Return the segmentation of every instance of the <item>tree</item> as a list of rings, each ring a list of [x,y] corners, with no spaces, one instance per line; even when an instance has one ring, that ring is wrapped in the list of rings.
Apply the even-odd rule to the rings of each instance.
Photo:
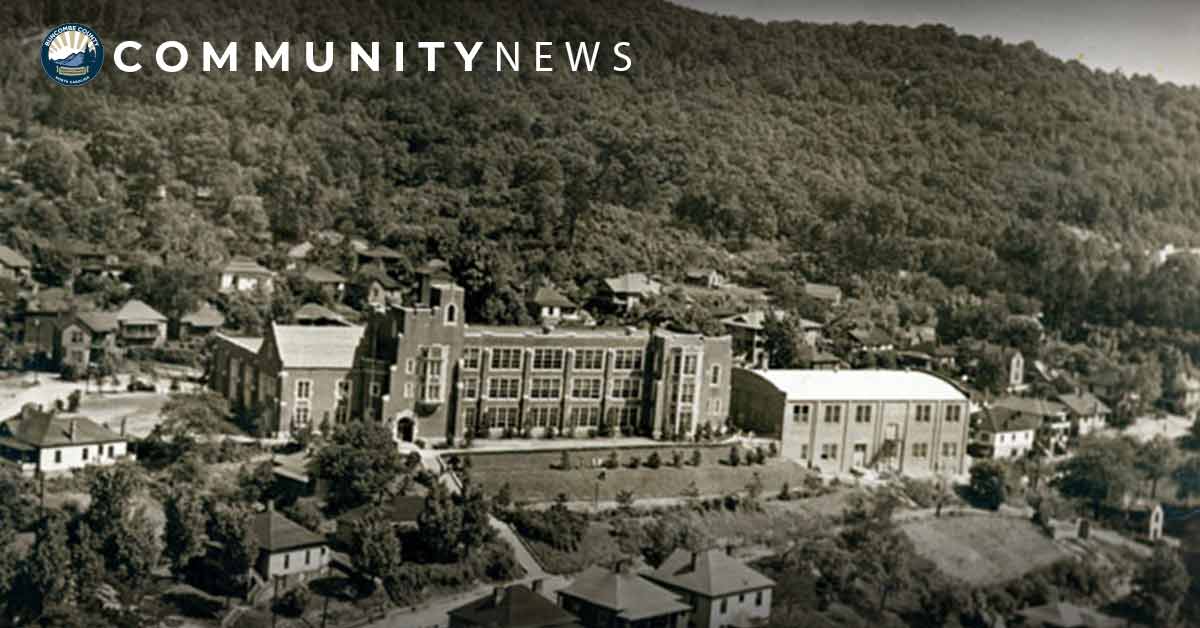
[[[1135,467],[1140,472],[1144,479],[1150,482],[1150,498],[1154,500],[1157,496],[1157,488],[1159,480],[1170,475],[1176,466],[1176,447],[1170,440],[1160,434],[1138,446]]]
[[[258,541],[251,528],[254,514],[247,508],[239,506],[218,505],[211,510],[207,526],[208,537],[220,548],[217,558],[224,574],[235,582],[244,591],[249,582],[249,573],[258,557],[259,551]]]
[[[1174,471],[1173,476],[1176,483],[1176,497],[1184,500],[1200,496],[1200,455],[1193,455],[1180,464]]]
[[[1176,549],[1159,544],[1150,558],[1137,571],[1133,580],[1133,601],[1142,613],[1145,619],[1155,626],[1168,626],[1173,624],[1177,615],[1181,604],[1191,585],[1190,576]]]
[[[1200,413],[1194,419],[1188,433],[1182,438],[1182,446],[1187,449],[1195,451],[1200,451]]]
[[[437,562],[456,562],[461,556],[462,516],[452,494],[440,483],[434,483],[426,497],[424,510],[418,515],[418,535],[422,542],[420,548],[428,553],[431,559]]]
[[[350,555],[356,570],[374,580],[382,581],[393,575],[401,564],[402,550],[401,543],[394,527],[380,507],[376,506],[370,508],[361,519],[353,523],[350,547]]]
[[[203,555],[205,548],[206,511],[203,502],[189,491],[176,490],[169,493],[164,503],[165,524],[164,537],[165,553],[170,561],[173,572],[178,575],[183,573],[192,560]]]
[[[274,463],[268,459],[259,463],[244,467],[239,471],[238,478],[239,497],[243,501],[249,503],[259,502],[264,503],[272,498],[275,482]]]
[[[633,512],[633,508],[635,501],[635,496],[632,490],[622,489],[616,493],[616,500],[619,510],[627,515]]]
[[[669,515],[651,520],[642,526],[641,552],[647,563],[655,568],[660,565],[677,549],[685,549],[691,551],[702,551],[711,545],[712,538],[689,517],[682,515]]]
[[[408,477],[404,460],[395,447],[391,434],[380,424],[366,421],[354,421],[337,429],[327,443],[318,450],[311,463],[313,475],[327,481],[330,487],[329,507],[335,514],[369,503],[379,496],[387,493],[392,485]]]
[[[224,397],[213,391],[206,390],[192,393],[173,393],[163,406],[161,413],[164,418],[163,422],[155,428],[156,432],[176,443],[186,444],[222,432],[230,413],[229,403]]]
[[[36,539],[29,553],[23,562],[14,584],[12,595],[8,601],[9,613],[21,617],[39,617],[55,605],[68,604],[74,599],[73,570],[64,568],[72,563],[66,516],[59,512],[42,518],[35,529]]]
[[[35,493],[33,484],[18,471],[13,465],[0,465],[0,530],[7,530],[19,531],[24,529],[34,521],[37,516],[37,504],[34,497]]]
[[[1059,476],[1054,483],[1063,495],[1088,503],[1092,508],[1094,516],[1099,518],[1102,506],[1120,506],[1125,498],[1136,485],[1136,472],[1134,466],[1135,448],[1131,441],[1122,437],[1096,437],[1084,439],[1077,449],[1075,455],[1059,465]]]
[[[982,460],[973,464],[970,470],[969,492],[974,502],[981,507],[996,511],[1007,498],[1007,470],[1001,462],[987,460]]]

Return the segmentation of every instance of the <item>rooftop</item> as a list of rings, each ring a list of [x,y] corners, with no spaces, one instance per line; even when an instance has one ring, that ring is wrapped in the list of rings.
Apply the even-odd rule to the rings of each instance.
[[[1081,607],[1065,602],[1059,602],[1030,608],[1017,612],[1032,625],[1051,626],[1057,628],[1115,628],[1127,624],[1122,620],[1102,614],[1094,610]]]
[[[264,339],[260,337],[234,336],[218,333],[216,337],[239,347],[251,353],[258,354]]]
[[[1036,430],[1042,423],[1042,417],[1003,407],[993,407],[984,410],[980,427],[992,433],[1009,433]]]
[[[0,439],[11,446],[16,446],[23,449],[75,445],[95,444],[124,441],[125,438],[85,417],[69,415],[58,415],[28,406],[23,408],[21,413],[0,424]]]
[[[1057,402],[1034,398],[1008,396],[997,400],[991,405],[995,408],[1004,408],[1040,417],[1055,417],[1065,415],[1068,407]]]
[[[642,273],[628,273],[620,276],[604,279],[605,283],[613,293],[620,294],[654,295],[659,293],[661,289],[661,284]]]
[[[304,368],[315,369],[319,368],[348,369],[353,368],[355,354],[364,332],[364,328],[360,326],[344,326],[321,327],[273,324],[272,328],[279,357],[284,368]]]
[[[695,553],[682,549],[676,549],[648,578],[660,583],[709,597],[716,597],[772,587],[775,582],[723,551],[715,549]]]
[[[829,300],[837,300],[841,298],[842,294],[841,288],[832,285],[808,282],[804,286],[804,290],[807,295],[818,299]]]
[[[450,616],[471,626],[494,628],[565,628],[578,626],[577,618],[541,595],[521,584],[500,588],[490,594],[449,611]]]
[[[205,302],[199,308],[183,317],[180,322],[197,327],[210,327],[214,328],[221,327],[225,322],[225,316],[215,307],[211,303]]]
[[[110,312],[90,311],[77,313],[74,319],[94,333],[109,333],[115,331],[118,327],[118,320],[116,315]]]
[[[1058,401],[1067,407],[1069,411],[1076,415],[1087,416],[1108,414],[1111,412],[1110,408],[1094,395],[1089,392],[1084,391],[1077,394],[1063,394],[1058,396]]]
[[[348,280],[341,275],[321,267],[316,266],[312,266],[303,273],[303,278],[311,282],[319,284],[340,284],[344,283]]]
[[[573,308],[577,306],[569,299],[555,288],[548,286],[542,286],[536,290],[531,300],[531,302],[539,306],[548,307]]]
[[[13,249],[5,245],[0,245],[0,265],[6,266],[10,268],[23,269],[30,269],[32,266],[29,260]]]
[[[922,372],[896,370],[767,370],[749,372],[770,383],[785,394],[789,401],[823,400],[853,401],[857,400],[884,401],[966,401],[966,396],[955,387],[941,378]]]
[[[116,317],[119,322],[161,322],[165,323],[167,319],[164,315],[155,310],[142,301],[135,299],[127,302],[116,312]]]
[[[251,532],[258,541],[260,547],[270,553],[292,549],[324,545],[326,540],[275,511],[273,507],[269,507],[266,511],[256,514],[251,522]]]
[[[251,258],[242,256],[236,256],[229,261],[221,270],[225,273],[232,273],[248,275],[257,275],[274,276],[273,271],[267,269]]]
[[[619,617],[630,622],[664,615],[688,611],[692,608],[683,602],[673,593],[631,572],[623,570],[613,571],[597,566],[592,566],[578,575],[573,582],[558,592],[616,612]]]
[[[602,338],[635,337],[644,339],[649,337],[649,333],[643,329],[620,327],[581,327],[549,328],[526,326],[478,325],[467,325],[465,332],[466,336],[520,337],[537,336],[544,336],[564,338]]]
[[[754,310],[747,312],[727,317],[721,320],[724,325],[756,330],[761,330],[767,319],[767,312],[764,310]],[[821,323],[807,319],[801,318],[799,321],[801,328],[805,330],[820,329],[824,326]],[[787,316],[786,311],[775,311],[776,320],[784,320]]]
[[[298,322],[305,321],[317,322],[322,321],[329,321],[341,325],[347,325],[349,324],[343,316],[317,303],[306,303],[297,310],[293,316],[294,320]]]

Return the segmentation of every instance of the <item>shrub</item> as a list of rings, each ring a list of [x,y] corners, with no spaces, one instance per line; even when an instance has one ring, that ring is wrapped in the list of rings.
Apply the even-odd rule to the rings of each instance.
[[[283,594],[274,604],[275,611],[287,617],[299,618],[303,615],[307,607],[309,600],[309,594],[306,588],[301,586],[292,589]]]
[[[970,471],[970,482],[968,491],[971,499],[977,506],[997,511],[1007,498],[1006,477],[1006,470],[1003,465],[994,461],[983,460],[973,465]]]
[[[779,449],[776,443],[772,441],[769,444],[768,451],[771,458],[778,457],[779,453]]]
[[[587,432],[587,434],[588,438],[592,438],[593,439],[597,437],[598,433],[596,428],[589,428]]]
[[[559,468],[562,470],[571,470],[572,464],[571,458],[568,452],[564,450],[560,455]]]
[[[780,491],[778,498],[782,501],[788,501],[792,498],[789,483],[785,481],[782,485]]]
[[[694,449],[692,453],[691,462],[692,466],[697,467],[701,466],[703,459],[702,455],[699,449]]]
[[[629,464],[629,468],[636,469],[640,467],[641,461],[639,457],[635,455],[630,457]]]
[[[616,469],[620,467],[620,461],[618,452],[614,451],[613,450],[603,464],[606,469]]]
[[[544,438],[547,440],[554,440],[557,434],[557,431],[555,427],[552,426],[547,428],[544,434]]]
[[[682,453],[678,450],[673,450],[671,456],[672,466],[678,468],[682,468],[684,462]]]
[[[658,469],[661,465],[661,458],[658,452],[654,451],[648,456],[646,460],[645,466],[650,469]]]
[[[635,500],[634,494],[631,490],[619,490],[616,496],[616,501],[619,507],[623,512],[628,513],[632,511]]]
[[[561,551],[569,552],[577,550],[587,530],[588,523],[586,514],[572,512],[559,502],[544,511],[512,510],[499,514],[524,537],[544,543]]]
[[[736,446],[731,447],[728,458],[728,462],[731,466],[736,467],[740,465],[742,459],[741,456],[741,452],[738,446],[734,445]]]
[[[765,464],[766,460],[766,454],[764,448],[761,446],[757,446],[755,450],[755,464],[761,465]]]

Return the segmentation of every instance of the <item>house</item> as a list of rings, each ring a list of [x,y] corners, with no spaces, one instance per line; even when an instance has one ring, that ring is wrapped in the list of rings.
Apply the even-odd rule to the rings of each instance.
[[[272,582],[278,579],[283,589],[325,573],[332,557],[324,539],[276,511],[273,502],[269,502],[266,510],[255,515],[251,522],[250,530],[260,549],[254,568],[265,582]]]
[[[993,458],[1000,459],[1015,458],[1026,454],[1034,449],[1036,441],[1036,433],[1043,423],[1041,417],[1009,408],[993,406],[985,409],[980,413],[976,430],[975,441],[990,451]]]
[[[516,585],[497,587],[489,594],[449,611],[449,628],[580,628],[577,618],[541,595],[541,581],[535,580],[530,587]]]
[[[293,315],[293,320],[297,325],[318,326],[347,326],[351,324],[341,315],[317,303],[307,303],[299,308]]]
[[[834,306],[838,305],[842,302],[843,294],[841,288],[832,285],[808,282],[804,286],[804,293],[808,296]]]
[[[580,322],[585,319],[585,315],[578,305],[573,302],[552,286],[545,285],[538,288],[529,299],[528,305],[530,310],[541,322],[553,324],[562,322],[571,323]]]
[[[275,273],[259,264],[253,259],[242,256],[238,256],[231,259],[219,272],[219,289],[223,292],[251,292],[258,291],[266,293],[272,292],[274,287]]]
[[[1071,434],[1076,435],[1085,435],[1103,429],[1107,426],[1107,419],[1111,412],[1110,408],[1102,401],[1090,392],[1078,391],[1078,392],[1059,395],[1057,399],[1067,410],[1067,416],[1071,423]]]
[[[659,295],[662,290],[661,284],[642,273],[635,272],[605,279],[602,285],[603,295],[613,309],[627,312],[632,310],[645,300]]]
[[[404,293],[402,285],[382,270],[372,267],[368,267],[360,270],[355,279],[356,294],[361,295],[362,305],[378,308],[382,308],[390,302],[399,302],[403,300]]]
[[[723,551],[715,549],[699,552],[677,549],[655,570],[645,577],[688,601],[693,610],[688,625],[697,628],[715,628],[752,626],[765,624],[770,617],[774,582]]]
[[[353,530],[355,523],[362,520],[368,513],[377,508],[381,508],[385,520],[400,529],[415,529],[418,524],[418,518],[424,512],[426,505],[426,497],[417,495],[400,495],[391,497],[378,506],[371,504],[358,507],[344,513],[337,518],[335,537],[340,543],[349,546],[353,541]]]
[[[210,303],[206,302],[201,304],[199,308],[182,317],[179,322],[178,331],[178,338],[185,342],[204,337],[224,326],[226,319],[224,315]]]
[[[344,295],[347,279],[341,275],[329,270],[316,266],[311,266],[305,270],[302,276],[305,281],[317,285],[329,298],[340,301]]]
[[[1015,617],[1009,625],[1016,627],[1043,628],[1121,628],[1130,625],[1127,621],[1106,615],[1091,609],[1077,606],[1067,602],[1058,602],[1029,608],[1017,612]]]
[[[375,265],[380,267],[389,269],[403,263],[406,259],[404,255],[392,249],[385,246],[375,246],[357,252],[357,261],[360,266]]]
[[[848,366],[841,358],[831,353],[815,349],[810,352],[805,361],[810,369],[823,370],[834,370],[844,368]]]
[[[124,269],[119,256],[105,250],[100,246],[77,240],[66,239],[51,243],[50,247],[64,260],[68,267],[81,273],[98,275],[113,278],[117,278]]]
[[[292,246],[287,250],[286,255],[288,260],[287,267],[290,270],[295,269],[298,265],[306,260],[315,248],[311,242],[305,241]]]
[[[901,331],[900,336],[904,343],[909,347],[915,348],[924,345],[928,345],[932,346],[937,344],[937,337],[936,328],[931,325],[911,325]]]
[[[1083,376],[1081,380],[1086,390],[1109,403],[1114,403],[1120,400],[1123,378],[1121,371],[1116,368],[1108,368]]]
[[[30,261],[10,247],[4,245],[0,245],[0,279],[9,279],[15,281],[25,281],[31,279],[32,265]]]
[[[60,365],[72,368],[77,375],[85,375],[91,367],[100,364],[106,355],[116,354],[119,325],[116,314],[94,311],[75,313],[67,319],[57,337],[59,342],[54,353]]]
[[[850,347],[852,351],[873,353],[890,351],[895,348],[895,342],[888,333],[877,327],[866,329],[859,327],[850,330],[847,334]]]
[[[777,320],[783,320],[788,313],[779,310],[757,310],[720,319],[722,324],[733,339],[734,347],[734,354],[740,365],[756,368],[765,368],[769,366],[769,356],[767,352],[764,328],[768,315],[772,316]],[[814,348],[821,341],[822,323],[801,318],[798,324],[804,343]]]
[[[58,347],[61,329],[73,311],[87,311],[95,308],[89,299],[76,297],[64,288],[51,288],[40,290],[27,298],[22,316],[22,343],[46,361],[53,358]]]
[[[685,284],[712,289],[721,288],[725,282],[723,275],[714,269],[708,268],[695,268],[689,269],[685,273]]]
[[[968,435],[968,397],[950,382],[928,373],[896,370],[776,370],[758,371],[735,369],[733,374],[731,416],[736,426],[760,433],[780,435],[782,455],[825,473],[848,473],[852,468],[881,466],[903,474],[917,476],[948,471],[956,474],[966,472],[965,454]]]
[[[116,313],[119,341],[125,346],[146,346],[157,347],[161,346],[166,342],[167,332],[167,318],[140,300],[133,299],[124,304]]]
[[[614,570],[593,566],[582,572],[566,587],[558,591],[559,604],[563,609],[579,618],[579,623],[586,628],[685,628],[691,607],[676,594],[634,573],[621,564]]]
[[[1068,417],[1068,407],[1058,402],[1041,399],[1025,397],[1006,396],[995,401],[992,406],[996,408],[1004,408],[1009,410],[1036,417],[1039,422],[1039,427],[1043,427],[1053,433],[1059,444],[1064,444],[1071,431],[1072,424]]]
[[[18,415],[0,423],[0,455],[20,466],[22,473],[32,475],[38,472],[47,473],[71,471],[91,465],[112,465],[128,455],[124,423],[119,434],[85,417],[72,415],[59,415],[51,411],[44,411],[32,404],[26,404]]]

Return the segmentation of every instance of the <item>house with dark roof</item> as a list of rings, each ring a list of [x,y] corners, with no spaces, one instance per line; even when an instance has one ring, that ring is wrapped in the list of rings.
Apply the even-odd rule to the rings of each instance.
[[[210,303],[204,302],[197,309],[180,318],[178,326],[178,336],[180,340],[185,342],[204,337],[223,327],[226,321],[224,314]]]
[[[602,295],[608,302],[613,309],[620,311],[630,311],[646,300],[659,295],[663,289],[661,284],[643,273],[635,272],[605,279],[602,284]]]
[[[582,628],[575,617],[542,595],[540,581],[534,581],[532,587],[517,585],[496,588],[489,594],[449,611],[449,628]]]
[[[400,303],[404,293],[402,285],[383,270],[373,266],[368,266],[360,269],[355,275],[353,282],[352,303],[356,303],[360,308],[383,308],[390,302]],[[357,295],[358,302],[353,301],[355,295]]]
[[[398,529],[416,529],[418,522],[418,517],[424,512],[426,505],[426,497],[417,495],[397,495],[386,500],[378,506],[373,504],[364,505],[345,512],[336,519],[336,540],[345,545],[351,545],[353,538],[353,526],[364,518],[368,513],[377,508],[381,508],[384,519]]]
[[[306,303],[297,310],[293,315],[293,320],[297,325],[314,326],[348,326],[350,323],[341,315],[317,303]]]
[[[61,330],[74,312],[94,310],[95,306],[89,298],[76,296],[66,288],[55,287],[40,290],[26,297],[21,328],[23,344],[35,352],[45,360],[53,360],[58,344]]]
[[[272,292],[274,287],[275,273],[261,265],[256,261],[248,257],[235,256],[219,270],[219,289],[223,292],[248,292],[259,291],[267,293]]]
[[[544,323],[556,324],[561,322],[572,323],[584,320],[585,314],[576,303],[572,301],[551,285],[542,285],[536,289],[530,297],[528,303],[529,309],[536,318]]]
[[[120,434],[83,416],[57,414],[50,411],[44,411],[32,404],[27,404],[18,415],[0,423],[0,455],[20,466],[23,473],[31,475],[37,472],[49,473],[70,471],[92,465],[110,465],[128,456],[127,440],[124,434],[124,423]]]
[[[618,565],[614,571],[595,565],[582,572],[566,587],[558,591],[559,605],[568,612],[578,617],[580,624],[586,628],[685,628],[692,608],[677,594],[634,573],[625,566]]]
[[[699,552],[677,549],[655,570],[644,577],[679,595],[693,607],[689,625],[695,628],[748,628],[766,623],[770,616],[773,590],[776,583],[723,551],[715,549]]]
[[[357,261],[360,266],[375,265],[384,268],[390,269],[402,264],[406,259],[404,255],[397,251],[388,247],[380,245],[371,247],[357,252]]]
[[[347,281],[345,277],[337,273],[318,266],[311,266],[303,272],[302,276],[305,281],[316,285],[331,298],[340,301],[344,295]]]
[[[711,289],[717,289],[722,287],[725,282],[725,277],[717,270],[710,268],[691,268],[686,271],[684,277],[686,284]]]
[[[975,442],[983,446],[984,453],[990,453],[993,458],[1000,459],[1021,457],[1035,448],[1037,431],[1042,425],[1042,417],[1017,409],[1000,406],[992,406],[981,411],[976,418]]]
[[[807,296],[827,303],[831,305],[839,305],[843,298],[843,293],[840,287],[822,283],[806,282],[804,285],[804,291]]]
[[[117,311],[115,315],[118,325],[118,339],[123,346],[148,346],[157,347],[162,345],[166,342],[167,332],[167,317],[152,308],[142,301],[134,299],[127,302]]]
[[[1057,399],[1067,410],[1067,416],[1071,423],[1071,431],[1073,435],[1085,435],[1103,429],[1107,426],[1107,419],[1112,410],[1102,401],[1092,393],[1085,391],[1079,391],[1074,393],[1060,394]]]
[[[786,319],[786,312],[781,310],[754,310],[721,319],[721,323],[733,339],[734,357],[739,366],[751,368],[766,368],[769,364],[764,326],[769,316],[778,321]],[[804,343],[815,348],[822,340],[823,324],[803,318],[798,321]]]
[[[107,312],[85,311],[70,316],[63,324],[59,334],[55,354],[60,364],[72,368],[78,374],[85,374],[91,366],[98,364],[108,355],[113,355],[117,350],[118,322],[116,314]]]
[[[279,579],[283,588],[326,573],[331,557],[326,540],[276,511],[271,501],[266,510],[255,515],[251,523],[251,533],[256,540],[260,549],[255,569],[264,580],[270,582]]]
[[[30,261],[12,248],[4,245],[0,245],[0,278],[19,281],[31,279],[32,265]]]

